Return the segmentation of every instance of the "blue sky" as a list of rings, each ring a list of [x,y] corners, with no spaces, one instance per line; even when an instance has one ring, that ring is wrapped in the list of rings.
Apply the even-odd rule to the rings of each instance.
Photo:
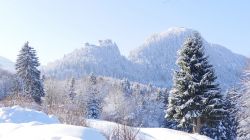
[[[129,51],[139,46],[149,36],[153,33],[164,31],[171,27],[183,27],[192,28],[198,30],[207,41],[214,43],[220,44],[236,52],[250,57],[250,0],[0,0],[0,55],[15,61],[18,52],[26,40],[29,41],[32,46],[36,49],[39,57],[42,64],[61,58],[63,55],[83,46],[84,42],[96,43],[101,39],[111,39],[116,42],[122,54],[128,55]]]

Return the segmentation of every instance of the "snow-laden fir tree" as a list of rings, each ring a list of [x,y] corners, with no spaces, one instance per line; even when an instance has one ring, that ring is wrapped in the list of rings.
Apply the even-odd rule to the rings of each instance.
[[[75,78],[71,78],[69,85],[69,92],[68,90],[69,93],[68,94],[70,99],[73,100],[74,99],[76,95],[75,86]]]
[[[209,137],[214,139],[215,140],[232,140],[228,138],[227,133],[227,129],[225,125],[224,120],[222,120],[220,121],[213,127],[204,126],[201,131],[202,131],[201,134],[204,135],[208,136]],[[235,140],[234,138],[233,140]]]
[[[102,110],[102,102],[100,92],[98,91],[96,85],[97,87],[97,80],[96,76],[92,73],[91,75],[90,73],[87,92],[87,106],[86,104],[87,108],[87,116],[88,118],[97,119],[100,117]]]
[[[34,48],[30,47],[28,42],[26,42],[22,48],[16,62],[16,66],[17,76],[22,80],[24,88],[23,86],[23,89],[24,93],[33,97],[33,98],[37,103],[41,103],[41,97],[45,96],[44,95],[44,91],[40,77],[40,71],[36,68],[38,68],[40,64],[36,55],[36,50],[35,52]]]
[[[239,124],[238,123],[238,119],[237,115],[239,112],[239,99],[241,98],[240,87],[235,87],[233,88],[227,92],[227,93],[224,100],[225,100],[225,108],[227,111],[225,119],[223,119],[223,123],[226,129],[226,139],[229,140],[235,140],[237,137],[237,129]]]
[[[178,58],[177,63],[179,67],[179,71],[176,71],[174,75],[174,84],[169,97],[169,103],[166,116],[167,117],[174,120],[178,122],[180,127],[192,127],[194,133],[200,133],[201,128],[205,125],[211,126],[219,122],[223,118],[225,111],[223,108],[223,103],[222,96],[219,90],[219,85],[215,83],[216,77],[212,65],[209,65],[208,58],[204,53],[203,41],[199,33],[195,32],[185,40],[182,48],[180,49]]]
[[[132,90],[131,87],[130,81],[127,79],[123,79],[121,84],[123,92],[127,94],[125,95],[131,94],[132,91],[130,90]]]
[[[238,124],[237,135],[237,140],[246,140],[250,139],[250,104],[250,66],[245,72],[245,73],[242,86],[240,93],[241,93],[241,97],[239,99],[238,104],[240,105],[239,110],[237,113]]]
[[[157,97],[158,95],[157,99],[161,101],[161,103],[162,101],[165,107],[166,107],[168,102],[168,98],[169,94],[167,89],[165,88],[161,89],[163,90],[157,90]]]
[[[215,125],[215,127],[211,128],[207,126],[203,127],[202,131],[201,133],[210,137],[216,140],[235,140],[237,137],[237,131],[238,123],[237,114],[239,110],[238,100],[240,97],[240,87],[233,87],[233,88],[226,92],[224,98],[224,109],[227,110],[225,115],[224,119]]]

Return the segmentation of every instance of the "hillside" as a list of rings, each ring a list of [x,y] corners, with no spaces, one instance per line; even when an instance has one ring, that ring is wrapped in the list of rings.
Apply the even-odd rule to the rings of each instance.
[[[47,65],[43,70],[46,74],[59,79],[64,79],[72,77],[72,76],[78,78],[89,74],[93,72],[97,75],[107,76],[117,78],[127,78],[132,81],[140,82],[146,84],[152,83],[151,84],[162,87],[170,87],[172,84],[172,77],[173,71],[177,68],[175,64],[177,56],[177,52],[180,48],[185,38],[195,31],[195,30],[184,28],[171,28],[165,32],[155,34],[150,37],[140,46],[131,52],[128,58],[122,56],[116,44],[109,40],[100,41],[98,45],[93,45],[86,43],[84,47],[64,56],[63,58]],[[227,88],[235,84],[239,79],[246,64],[246,57],[234,53],[220,45],[208,43],[204,38],[205,50],[209,57],[209,61],[214,65],[216,73],[218,77],[218,81],[222,86],[223,88]]]

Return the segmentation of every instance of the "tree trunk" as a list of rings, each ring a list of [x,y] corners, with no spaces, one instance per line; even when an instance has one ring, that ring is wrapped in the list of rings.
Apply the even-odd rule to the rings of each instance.
[[[193,133],[197,133],[200,134],[202,126],[201,119],[202,118],[195,118],[193,121]]]

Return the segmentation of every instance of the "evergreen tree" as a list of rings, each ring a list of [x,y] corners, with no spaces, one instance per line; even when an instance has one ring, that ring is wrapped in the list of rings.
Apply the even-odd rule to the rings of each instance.
[[[73,78],[70,80],[69,93],[69,97],[72,101],[74,99],[76,95],[75,88],[75,78]]]
[[[241,94],[239,94],[239,91],[241,91],[237,88],[233,88],[232,90],[228,91],[225,97],[225,108],[227,111],[225,119],[223,121],[224,125],[226,129],[226,139],[229,140],[235,140],[237,137],[237,129],[239,124],[238,123],[237,113],[239,112],[239,104],[238,106],[239,100],[237,100],[241,98]]]
[[[36,50],[35,52],[34,48],[30,47],[28,42],[26,43],[25,43],[21,50],[16,62],[16,66],[17,76],[22,80],[24,88],[23,86],[23,89],[24,93],[33,97],[33,98],[37,103],[41,103],[41,97],[45,96],[44,95],[44,91],[40,77],[40,71],[36,68],[40,66],[38,59],[38,58],[36,55]]]
[[[214,128],[206,127],[205,126],[202,130],[202,134],[206,135],[216,140],[235,140],[237,137],[237,129],[238,125],[237,114],[239,110],[238,101],[239,97],[240,99],[239,88],[234,87],[234,88],[225,93],[224,100],[224,109],[227,110],[227,111],[223,120],[218,123]]]
[[[165,88],[161,89],[163,90],[157,90],[157,97],[158,95],[157,99],[161,102],[163,102],[165,108],[167,106],[168,102],[168,98],[169,94],[167,89]]]
[[[88,93],[87,106],[87,116],[88,118],[97,119],[100,117],[102,110],[102,102],[99,91],[98,91],[96,86],[97,82],[96,76],[93,74],[92,73],[89,77],[89,81],[87,95]]]
[[[215,123],[214,127],[210,127],[206,125],[202,128],[201,133],[202,134],[214,139],[215,140],[235,140],[233,139],[229,139],[229,137],[227,135],[227,129],[225,125],[227,125],[224,122],[224,120],[219,121],[216,125]]]
[[[224,117],[225,111],[223,108],[223,103],[222,96],[219,90],[219,85],[215,83],[216,77],[212,65],[210,65],[208,61],[208,57],[205,56],[204,51],[202,39],[198,33],[194,33],[194,34],[186,39],[181,50],[179,52],[179,57],[177,63],[179,66],[180,70],[175,72],[174,77],[174,85],[170,93],[169,99],[169,103],[166,116],[167,117],[174,120],[178,122],[180,127],[192,127],[194,133],[200,133],[201,129],[204,125],[212,126],[217,123]]]
[[[131,94],[132,90],[131,92],[131,85],[128,79],[123,79],[121,83],[121,85],[123,92],[127,95]]]
[[[239,110],[237,113],[238,126],[237,133],[237,140],[246,140],[250,139],[250,109],[249,111],[250,105],[250,66],[245,72],[245,73],[242,86],[241,89],[241,91],[238,91],[241,93],[241,97],[238,100]]]
[[[93,74],[95,73],[91,73],[89,77],[89,83],[92,85],[96,85],[97,83],[97,77]]]

